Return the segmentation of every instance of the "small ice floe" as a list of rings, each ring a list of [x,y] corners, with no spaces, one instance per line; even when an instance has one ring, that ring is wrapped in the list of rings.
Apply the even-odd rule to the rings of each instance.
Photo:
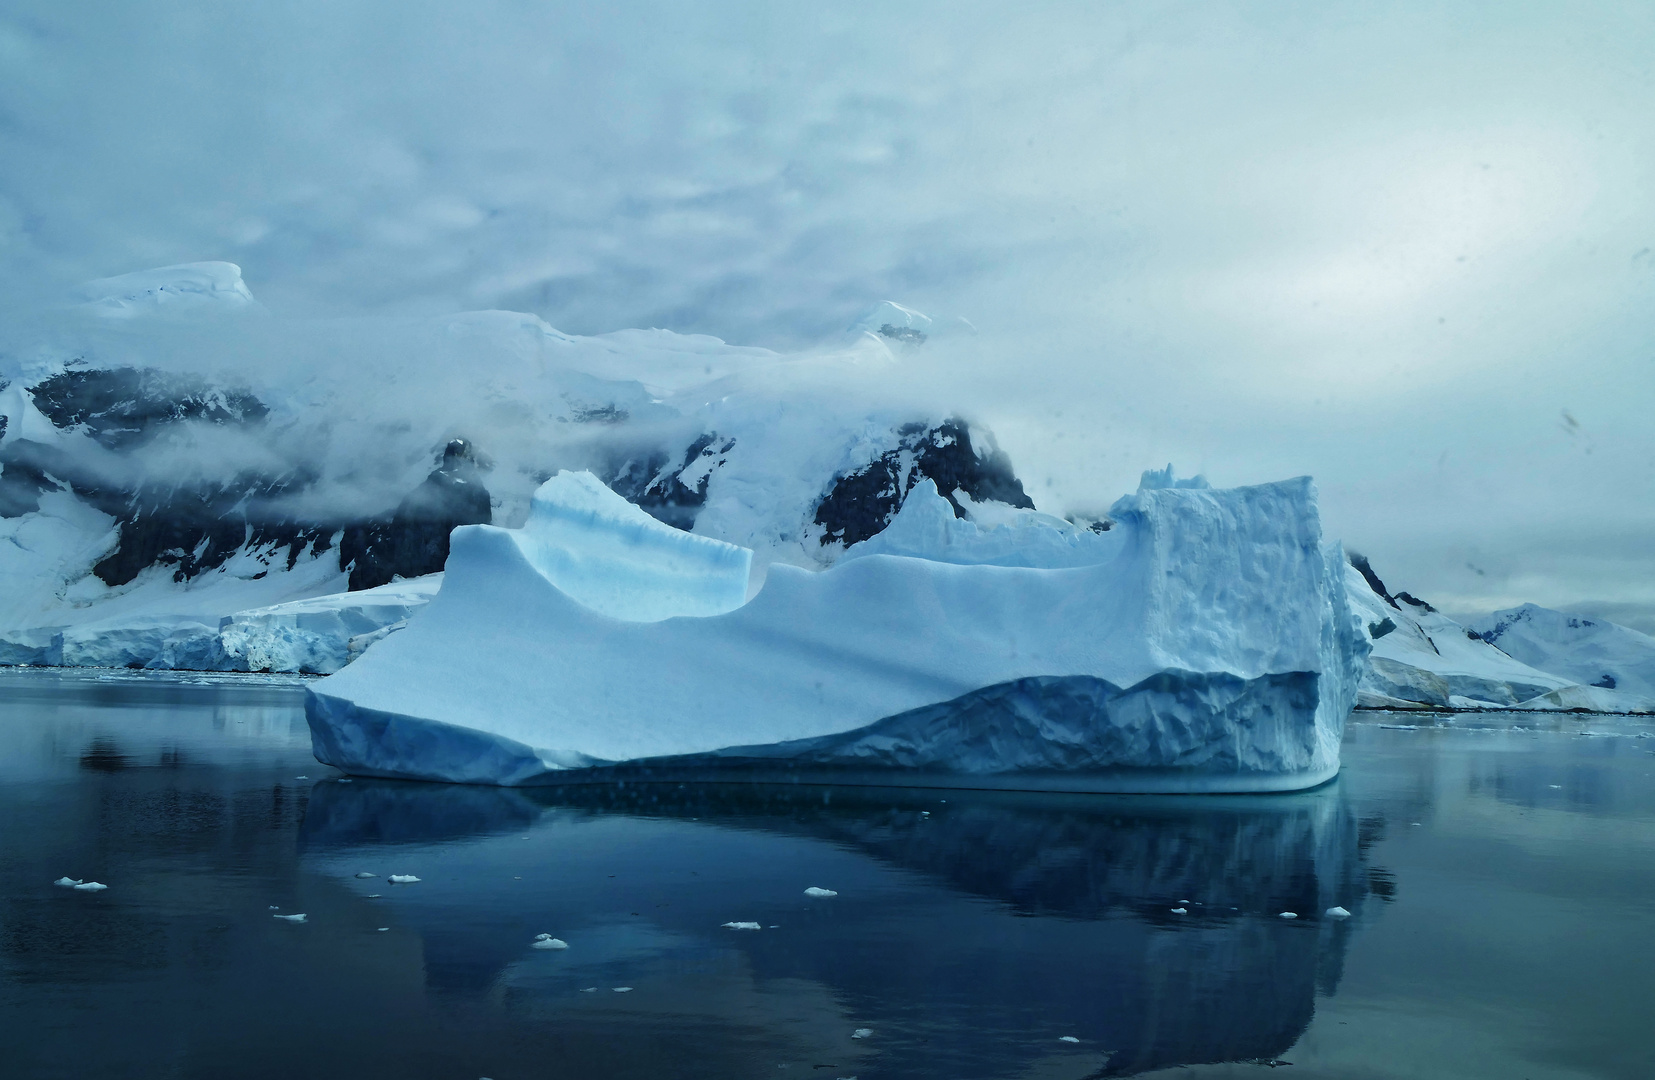
[[[1334,906],[1327,909],[1324,913],[1326,917],[1334,919],[1344,919],[1349,918],[1351,914],[1347,909],[1342,906]]]
[[[931,816],[930,811],[921,811],[920,814],[921,817],[927,817]]]
[[[581,988],[579,992],[584,993],[595,993],[598,988],[594,986],[595,987]]]
[[[342,777],[337,779],[337,783],[349,783],[353,782],[351,778],[346,778]]]
[[[401,884],[418,883],[422,879],[414,875],[405,875],[391,874],[387,880],[392,883]]]
[[[367,894],[366,897],[371,899],[376,898],[382,898],[382,894]]]
[[[818,898],[835,897],[839,894],[833,890],[813,886],[804,890],[804,894],[809,897]]]
[[[536,936],[531,946],[532,948],[544,950],[562,950],[568,948],[568,943],[549,934],[542,933]]]
[[[761,929],[761,924],[750,921],[734,921],[721,924],[723,928],[727,928],[735,930],[749,930],[756,931]]]
[[[858,1028],[853,1031],[851,1038],[856,1039],[863,1039],[869,1037],[873,1034],[873,1030],[869,1028]]]
[[[1559,784],[1551,784],[1547,786],[1554,790],[1560,790],[1563,786]]]
[[[377,928],[377,932],[386,932],[391,928],[387,927],[381,927]]]
[[[1181,906],[1170,909],[1170,913],[1180,914],[1184,914],[1188,913],[1187,908]]]
[[[106,890],[109,887],[104,884],[94,881],[87,881],[75,884],[71,888],[80,891],[87,891],[89,892]]]
[[[296,776],[296,780],[309,780],[309,777],[305,775]]]
[[[1288,911],[1280,912],[1278,917],[1285,919],[1295,919],[1298,917],[1297,913]]]
[[[273,918],[294,923],[302,923],[307,922],[307,918],[306,914],[301,913],[288,915],[276,914]]]
[[[623,986],[619,987],[613,987],[612,991],[616,993],[625,993],[630,992],[635,988],[628,986]]]
[[[377,877],[379,875],[369,872],[363,871],[355,874],[355,877],[359,879],[372,879]]]
[[[61,887],[70,888],[77,887],[84,882],[80,879],[73,879],[66,876],[54,881],[54,885]]]
[[[1077,1037],[1071,1036],[1061,1036],[1058,1041],[1074,1044],[1078,1044],[1080,1041]]]

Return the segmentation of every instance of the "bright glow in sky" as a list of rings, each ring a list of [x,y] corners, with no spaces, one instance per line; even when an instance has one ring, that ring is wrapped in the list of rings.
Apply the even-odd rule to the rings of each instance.
[[[822,340],[881,298],[973,321],[982,337],[918,368],[996,430],[1045,507],[1101,506],[1167,460],[1226,485],[1314,473],[1329,527],[1401,586],[1460,612],[1525,600],[1591,608],[1655,629],[1655,6],[1400,3],[812,4],[298,2],[263,4],[9,1],[0,12],[0,283],[11,307],[54,301],[79,280],[172,263],[221,258],[241,265],[253,293],[278,315],[422,314],[495,307],[529,311],[574,334],[649,325],[786,349]]]

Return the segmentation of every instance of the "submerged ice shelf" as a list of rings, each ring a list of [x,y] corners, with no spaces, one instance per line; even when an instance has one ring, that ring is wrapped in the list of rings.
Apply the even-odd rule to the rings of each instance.
[[[1097,791],[1288,790],[1320,784],[1338,771],[1339,742],[1369,647],[1346,603],[1342,552],[1322,542],[1314,489],[1308,478],[1238,489],[1146,488],[1117,502],[1103,535],[1033,513],[991,527],[958,520],[931,484],[916,485],[890,529],[902,553],[856,552],[825,572],[773,565],[761,590],[742,604],[747,552],[649,520],[587,474],[561,473],[541,487],[524,530],[469,525],[455,531],[443,587],[419,619],[307,693],[307,712],[317,758],[356,774],[509,785],[611,779],[619,775],[826,776],[841,782]]]

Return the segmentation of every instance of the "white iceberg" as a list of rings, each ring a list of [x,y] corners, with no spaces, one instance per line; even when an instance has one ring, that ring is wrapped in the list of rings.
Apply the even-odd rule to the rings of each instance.
[[[1323,545],[1314,489],[1308,478],[1223,491],[1181,487],[1142,490],[1111,508],[1112,529],[1093,540],[1060,535],[1066,550],[1089,549],[1096,561],[1052,567],[1001,565],[975,557],[1003,545],[997,529],[1062,532],[1035,520],[957,531],[929,557],[865,553],[820,573],[775,564],[761,590],[745,603],[746,551],[654,523],[588,475],[562,473],[541,487],[524,530],[471,525],[454,530],[443,588],[418,620],[306,694],[317,758],[354,774],[507,785],[717,775],[762,779],[817,774],[837,782],[1084,791],[1253,791],[1307,788],[1331,779],[1368,645],[1346,603],[1342,552]],[[940,496],[919,484],[900,514],[935,518]]]

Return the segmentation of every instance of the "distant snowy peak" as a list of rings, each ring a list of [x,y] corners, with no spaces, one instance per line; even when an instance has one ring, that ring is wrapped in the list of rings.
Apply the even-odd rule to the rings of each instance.
[[[933,321],[929,316],[891,301],[884,301],[868,311],[850,327],[851,332],[872,334],[892,343],[915,346],[924,344],[933,331]]]
[[[86,282],[75,292],[84,310],[106,317],[125,318],[160,312],[183,313],[204,309],[221,310],[241,310],[256,307],[256,302],[243,281],[240,266],[227,262],[210,261],[176,265],[141,271]]]
[[[1526,664],[1587,686],[1655,697],[1655,638],[1605,620],[1591,619],[1526,603],[1516,608],[1499,611],[1471,623],[1470,628],[1485,641]]]
[[[1351,556],[1346,583],[1347,596],[1373,644],[1368,673],[1362,682],[1361,705],[1388,708],[1523,708],[1626,712],[1655,711],[1655,639],[1600,621],[1586,620],[1530,605],[1500,613],[1470,627],[1457,623],[1424,601],[1405,592],[1390,593],[1365,557]]]

